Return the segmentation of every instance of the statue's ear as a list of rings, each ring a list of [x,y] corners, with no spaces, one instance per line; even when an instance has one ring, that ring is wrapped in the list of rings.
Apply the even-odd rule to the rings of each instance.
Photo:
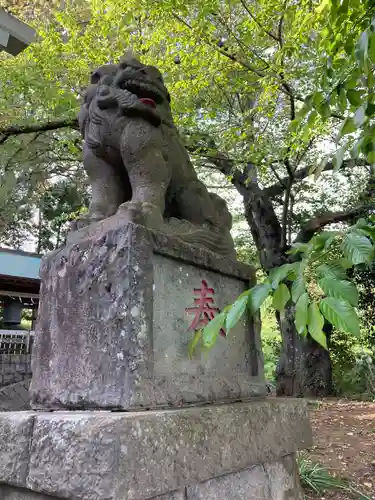
[[[90,83],[93,84],[97,84],[99,81],[101,77],[100,71],[96,70],[91,73]]]
[[[128,49],[126,53],[120,59],[119,67],[123,69],[127,67],[128,65],[134,67],[142,67],[143,65],[139,60],[136,55],[132,49]]]
[[[128,49],[125,53],[120,59],[119,66],[123,69],[130,63],[134,56],[133,53],[132,49]]]

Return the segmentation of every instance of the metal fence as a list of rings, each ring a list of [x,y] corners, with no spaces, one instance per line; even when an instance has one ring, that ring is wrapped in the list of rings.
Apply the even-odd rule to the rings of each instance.
[[[33,331],[6,330],[0,330],[0,354],[8,354],[12,355],[21,354],[29,354],[31,351]]]

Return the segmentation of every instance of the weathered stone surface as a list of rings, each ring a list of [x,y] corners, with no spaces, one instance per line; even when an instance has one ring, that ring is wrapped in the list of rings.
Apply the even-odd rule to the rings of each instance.
[[[235,473],[225,475],[187,488],[187,500],[217,500],[221,499],[240,500],[275,500],[268,496],[269,492],[269,485],[262,466],[254,466],[253,468]]]
[[[245,290],[244,282],[218,273],[200,269],[192,265],[179,263],[165,256],[153,255],[154,273],[153,342],[154,364],[154,373],[158,389],[169,395],[177,394],[181,401],[233,399],[264,393],[264,384],[260,343],[255,343],[256,335],[252,336],[249,327],[241,320],[227,337],[219,336],[215,347],[208,356],[198,351],[191,360],[187,355],[188,347],[193,334],[188,329],[194,318],[194,314],[185,312],[185,308],[194,307],[197,296],[193,290],[202,287],[202,278],[215,290],[213,306],[222,310]],[[254,341],[254,349],[250,349]]]
[[[145,500],[174,491],[181,491],[186,485],[192,485],[226,474],[249,468],[256,464],[278,460],[282,456],[290,454],[311,444],[311,432],[305,404],[300,400],[279,401],[275,400],[257,401],[198,408],[117,414],[104,412],[66,412],[37,414],[34,429],[31,450],[31,458],[27,486],[32,490],[73,500]],[[279,482],[280,487],[286,480],[282,478]]]
[[[21,411],[30,410],[30,398],[29,391],[30,379],[26,379],[26,380],[0,388],[0,412],[9,411]]]
[[[46,495],[28,490],[0,484],[0,499],[3,500],[55,500],[59,498],[55,496]],[[179,492],[174,492],[164,495],[156,497],[151,500],[185,500],[185,494],[183,490]],[[70,500],[77,500],[72,498]]]
[[[31,377],[31,354],[0,354],[0,387],[9,385],[17,383]]]
[[[304,497],[301,490],[298,477],[296,464],[294,455],[290,455],[273,462],[268,463],[255,466],[253,468],[215,478],[191,487],[187,487],[187,500],[220,500],[224,499],[237,500],[302,500]]]
[[[172,238],[158,237],[141,226],[129,224],[62,249],[42,260],[41,270],[42,284],[38,326],[33,352],[33,377],[31,385],[32,404],[33,408],[106,408],[135,409],[143,407],[178,406],[182,404],[209,401],[237,400],[266,393],[258,322],[249,319],[239,324],[227,339],[221,338],[208,357],[197,355],[193,361],[188,360],[188,344],[194,333],[188,330],[193,317],[186,314],[185,309],[194,305],[194,288],[200,288],[204,279],[215,291],[215,303],[221,308],[235,300],[254,281],[252,268],[220,259],[202,248],[193,253],[189,246]],[[199,262],[194,264],[194,254]],[[173,258],[168,255],[169,247]]]
[[[30,412],[11,412],[7,413],[0,413],[0,483],[2,482],[18,486],[25,486],[28,471],[30,456],[30,445],[32,437],[34,414]]]
[[[296,458],[295,454],[291,454],[277,461],[264,464],[264,470],[269,480],[270,490],[270,499],[281,500],[299,500],[304,498],[301,488],[300,483]],[[283,496],[280,497],[280,492],[283,492]]]
[[[14,487],[0,484],[0,499],[3,500],[55,500],[56,497],[49,496],[42,494],[33,492],[29,490]]]

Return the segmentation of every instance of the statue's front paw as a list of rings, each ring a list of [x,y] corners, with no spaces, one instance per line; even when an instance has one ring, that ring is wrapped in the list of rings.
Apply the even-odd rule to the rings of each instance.
[[[144,218],[142,210],[142,203],[135,201],[130,201],[123,203],[119,206],[118,213],[122,214],[126,214],[129,219],[129,222],[132,222],[144,225]]]
[[[130,201],[122,204],[119,208],[119,212],[125,212],[129,218],[129,222],[137,223],[143,225],[148,228],[153,229],[160,229],[163,224],[163,218],[158,207],[152,203],[135,201]]]

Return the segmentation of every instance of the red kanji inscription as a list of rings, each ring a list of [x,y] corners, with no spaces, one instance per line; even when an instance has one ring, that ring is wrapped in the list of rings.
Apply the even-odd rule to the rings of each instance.
[[[201,288],[198,289],[194,288],[194,295],[198,296],[194,300],[194,307],[186,308],[185,311],[189,314],[194,314],[193,320],[189,326],[189,330],[193,330],[195,331],[200,329],[207,325],[209,321],[211,321],[220,310],[216,307],[214,307],[214,298],[211,296],[215,294],[214,288],[208,287],[206,280],[202,280]],[[225,330],[221,328],[220,333],[222,336],[226,336]]]

